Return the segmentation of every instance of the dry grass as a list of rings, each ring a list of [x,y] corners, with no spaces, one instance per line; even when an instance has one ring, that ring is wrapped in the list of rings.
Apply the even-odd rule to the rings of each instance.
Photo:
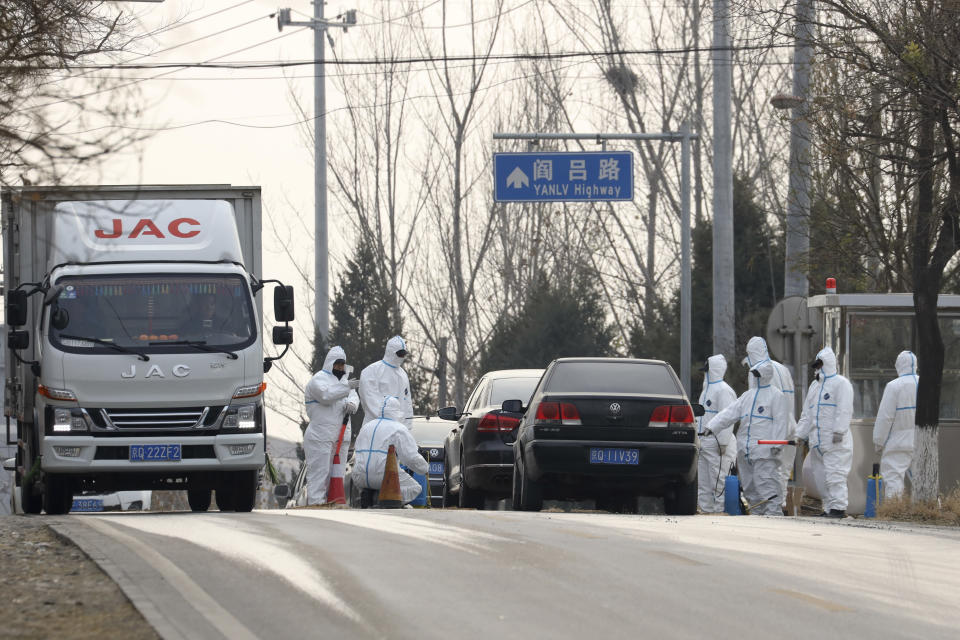
[[[945,496],[941,496],[938,501],[928,501],[924,502],[914,501],[907,497],[903,497],[896,499],[885,499],[878,508],[877,519],[886,520],[912,522],[937,525],[960,526],[960,488]]]

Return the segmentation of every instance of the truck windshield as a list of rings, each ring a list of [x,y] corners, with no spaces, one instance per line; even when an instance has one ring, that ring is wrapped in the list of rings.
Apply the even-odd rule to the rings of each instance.
[[[52,344],[65,351],[74,353],[113,352],[108,346],[80,338],[89,338],[148,353],[170,351],[197,351],[184,343],[191,341],[202,342],[208,346],[241,349],[253,343],[257,334],[248,286],[240,275],[194,275],[182,274],[148,275],[137,274],[122,276],[87,276],[63,277],[56,283],[65,286],[55,305],[65,313],[66,325],[59,329],[50,324],[49,333]]]

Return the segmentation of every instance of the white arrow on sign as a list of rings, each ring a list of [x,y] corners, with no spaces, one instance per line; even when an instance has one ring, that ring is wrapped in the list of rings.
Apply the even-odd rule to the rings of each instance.
[[[529,178],[518,166],[508,175],[506,182],[506,186],[519,189],[523,186],[529,186]]]

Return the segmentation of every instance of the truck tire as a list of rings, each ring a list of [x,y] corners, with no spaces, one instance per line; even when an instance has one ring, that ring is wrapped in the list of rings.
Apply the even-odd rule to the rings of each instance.
[[[73,500],[73,483],[70,477],[57,474],[48,474],[45,478],[44,487],[43,504],[45,512],[49,515],[61,515],[69,513],[71,509]]]
[[[520,509],[523,511],[538,511],[542,510],[543,504],[542,483],[534,480],[529,476],[521,455],[520,459],[521,463],[520,476],[521,480],[520,501]]]
[[[220,512],[235,511],[235,490],[231,483],[233,479],[231,474],[227,474],[221,481],[216,490],[216,504]]]
[[[681,482],[676,484],[674,490],[664,497],[664,510],[667,515],[695,515],[697,511],[698,495],[698,477],[696,473],[691,482]]]
[[[43,506],[43,496],[36,490],[35,477],[27,480],[36,461],[33,455],[34,448],[33,431],[30,425],[24,425],[23,445],[17,448],[17,483],[21,488],[21,507],[24,513],[35,515],[41,513]],[[22,467],[25,475],[21,476],[19,471]]]
[[[234,483],[232,491],[233,497],[233,507],[236,512],[249,512],[253,510],[256,502],[257,490],[259,482],[259,472],[256,470],[235,472]]]
[[[192,511],[197,512],[205,512],[209,509],[212,499],[212,491],[209,489],[196,489],[194,490],[187,490],[187,495],[188,503]],[[218,493],[218,499],[220,496],[218,491]]]

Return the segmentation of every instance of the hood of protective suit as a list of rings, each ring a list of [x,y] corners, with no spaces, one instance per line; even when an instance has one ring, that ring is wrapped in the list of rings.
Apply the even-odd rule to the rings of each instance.
[[[406,350],[406,346],[405,342],[401,336],[395,336],[390,338],[386,346],[383,360],[388,364],[395,367],[400,367],[404,360],[395,354],[401,349]]]
[[[903,376],[918,373],[916,357],[911,351],[901,351],[896,360],[896,369],[899,376]]]
[[[707,382],[717,382],[723,379],[728,365],[725,357],[721,354],[711,355],[707,360],[708,367],[707,376]]]
[[[760,372],[759,382],[761,386],[765,386],[771,384],[774,373],[773,365],[768,359],[752,367],[750,375],[753,376],[753,371],[755,370]]]
[[[325,358],[322,369],[328,373],[332,372],[332,367],[335,361],[341,359],[345,361],[346,359],[345,351],[339,346],[333,346],[328,352]]]
[[[758,336],[753,336],[748,342],[746,348],[748,365],[752,368],[759,363],[765,360],[769,360],[769,354],[767,344],[763,338]]]
[[[385,399],[380,412],[380,417],[400,422],[403,422],[404,417],[400,402],[398,398],[394,396],[390,396]]]
[[[825,376],[832,376],[838,374],[838,368],[836,356],[831,347],[825,347],[817,354],[816,358],[822,361],[823,365],[820,372]]]

